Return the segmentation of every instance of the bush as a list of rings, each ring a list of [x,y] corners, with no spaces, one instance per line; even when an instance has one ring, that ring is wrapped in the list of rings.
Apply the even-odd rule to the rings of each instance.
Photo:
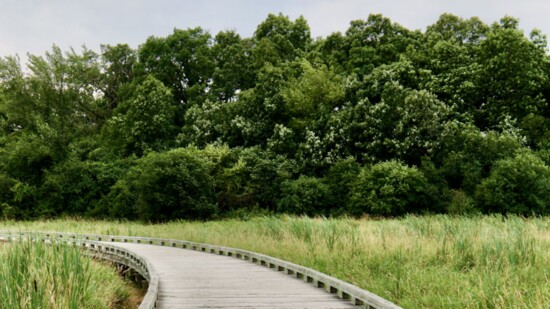
[[[483,180],[476,190],[476,201],[480,209],[486,213],[510,213],[526,215],[537,214],[545,215],[550,213],[550,168],[539,158],[530,152],[522,152],[511,158],[498,161],[491,172],[489,177]]]
[[[449,211],[450,204],[453,203],[454,193],[452,189],[450,189],[442,170],[437,168],[433,162],[429,158],[425,157],[421,159],[422,164],[418,167],[426,179],[428,184],[426,189],[425,194],[430,202],[426,210],[432,213],[445,213]]]
[[[38,193],[37,187],[31,184],[17,180],[0,171],[0,219],[16,219],[20,220],[22,219],[26,220],[34,218],[37,215],[36,208]]]
[[[356,162],[354,158],[348,158],[339,161],[332,165],[326,174],[324,180],[329,190],[329,195],[327,198],[329,210],[328,209],[329,214],[339,214],[343,212],[349,203],[349,195],[352,185],[360,171],[360,165]]]
[[[447,208],[447,213],[454,215],[463,215],[474,214],[479,213],[474,202],[472,198],[462,191],[458,190],[451,190],[452,198]]]
[[[499,160],[513,157],[522,146],[522,139],[511,132],[501,132],[491,131],[483,132],[474,126],[455,123],[450,123],[443,137],[445,141],[445,145],[440,157],[437,161],[447,182],[452,189],[462,190],[467,194],[473,196],[477,185],[485,178],[489,175],[494,163]]]
[[[45,174],[44,181],[41,187],[41,195],[39,211],[42,215],[53,216],[62,214],[75,215],[82,215],[105,216],[106,207],[104,198],[109,192],[111,188],[121,176],[125,174],[131,165],[131,159],[117,160],[108,163],[104,162],[85,161],[81,161],[77,159],[70,159],[57,165]]]
[[[327,199],[329,195],[328,187],[319,178],[302,176],[296,180],[289,180],[282,183],[282,197],[278,202],[278,210],[284,212],[302,215],[306,215],[311,216],[321,214],[325,214],[326,210]]]
[[[27,135],[23,135],[18,139],[14,139],[5,145],[4,148],[0,147],[0,163],[3,171],[9,176],[20,181],[37,186],[42,181],[43,173],[56,162],[61,160],[63,154],[57,151],[46,141],[34,135],[31,134]]]
[[[116,183],[112,190],[109,198],[112,204],[111,213],[116,216],[131,218],[135,216],[140,219],[151,221],[163,221],[181,218],[188,219],[208,219],[217,213],[212,177],[210,176],[211,168],[210,162],[203,157],[200,151],[192,148],[179,148],[161,153],[152,153],[138,160],[136,165],[121,179]]]
[[[17,182],[15,180],[1,172],[0,173],[0,218],[11,218],[15,217],[16,211],[11,205],[13,202],[13,194],[12,189]]]
[[[235,149],[231,151],[230,162],[216,177],[217,196],[220,207],[225,211],[229,211],[240,208],[246,208],[251,209],[255,207],[259,207],[269,211],[275,210],[277,201],[281,195],[281,184],[286,180],[290,179],[293,169],[292,162],[281,156],[278,156],[269,151],[265,151],[258,147],[253,147],[244,149]]]
[[[352,187],[350,199],[350,213],[357,216],[367,213],[376,215],[393,216],[401,215],[410,212],[418,212],[427,209],[430,204],[425,192],[429,186],[423,174],[417,168],[406,166],[396,161],[387,161],[372,166],[362,168]]]

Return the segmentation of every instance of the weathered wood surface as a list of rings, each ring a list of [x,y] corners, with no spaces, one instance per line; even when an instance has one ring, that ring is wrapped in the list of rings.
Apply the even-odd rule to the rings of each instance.
[[[286,275],[272,268],[264,267],[242,260],[198,251],[186,250],[170,247],[130,243],[110,243],[108,244],[122,247],[148,259],[156,270],[159,277],[159,297],[156,304],[158,308],[355,308],[349,301],[341,300],[334,294],[330,294],[303,281]]]

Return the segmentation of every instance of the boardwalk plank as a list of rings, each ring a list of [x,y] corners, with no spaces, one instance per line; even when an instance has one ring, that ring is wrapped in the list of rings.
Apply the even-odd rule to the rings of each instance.
[[[336,296],[303,281],[266,267],[261,267],[250,262],[230,257],[217,255],[196,251],[150,245],[129,243],[115,243],[119,246],[135,252],[150,260],[159,275],[159,298],[157,302],[157,308],[327,308],[356,308],[348,302],[340,299]]]

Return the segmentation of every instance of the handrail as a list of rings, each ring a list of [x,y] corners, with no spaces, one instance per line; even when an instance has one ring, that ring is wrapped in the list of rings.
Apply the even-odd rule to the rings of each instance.
[[[149,281],[149,289],[142,303],[139,308],[154,308],[158,297],[158,275],[148,260],[128,250],[98,242],[125,242],[167,246],[206,252],[214,254],[233,257],[285,272],[287,274],[300,279],[317,287],[324,288],[327,292],[335,294],[341,299],[348,300],[354,305],[362,306],[368,309],[380,308],[389,309],[402,309],[399,306],[375,294],[351,284],[315,270],[266,255],[240,249],[181,240],[145,237],[66,233],[52,232],[24,232],[0,231],[0,235],[18,234],[25,235],[42,235],[44,239],[82,241],[83,243],[98,246],[93,250],[110,255],[120,256],[116,252],[126,252],[133,256],[130,261],[142,261],[136,265],[129,265],[122,261],[116,261],[133,268]]]

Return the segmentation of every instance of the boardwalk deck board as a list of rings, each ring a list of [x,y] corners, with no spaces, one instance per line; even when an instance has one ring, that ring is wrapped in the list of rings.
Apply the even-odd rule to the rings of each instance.
[[[116,243],[116,245],[132,251],[148,259],[159,274],[159,298],[157,302],[157,308],[356,308],[347,301],[341,300],[334,294],[330,294],[321,288],[317,288],[301,280],[287,275],[274,269],[259,266],[243,260],[196,251],[175,248],[141,244],[127,243]]]

